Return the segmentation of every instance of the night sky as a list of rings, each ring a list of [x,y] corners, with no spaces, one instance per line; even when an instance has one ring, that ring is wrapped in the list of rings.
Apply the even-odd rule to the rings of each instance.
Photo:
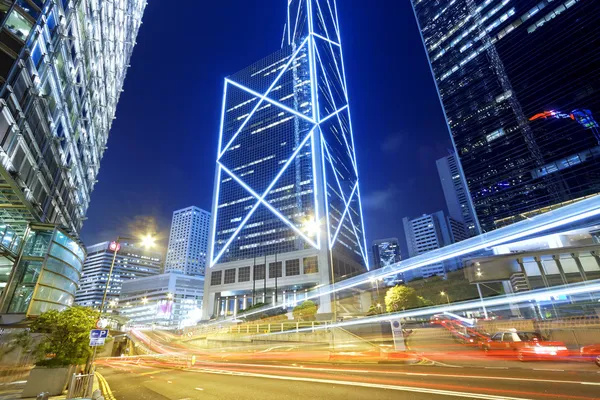
[[[226,0],[206,2],[183,0],[173,2],[149,0],[114,121],[81,238],[87,245],[143,230],[157,233],[166,248],[173,210],[192,205],[211,210],[217,140],[224,78],[277,50],[281,44],[286,12],[286,0]],[[368,241],[391,236],[399,237],[405,254],[402,218],[446,209],[434,160],[447,154],[451,146],[448,132],[409,0],[337,0],[358,162],[364,215]]]

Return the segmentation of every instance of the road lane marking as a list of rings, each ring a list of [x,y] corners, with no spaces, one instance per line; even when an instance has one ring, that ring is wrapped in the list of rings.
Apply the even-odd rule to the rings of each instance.
[[[106,400],[116,400],[116,399],[113,394],[108,383],[104,377],[99,372],[95,372],[96,375],[98,379],[99,385],[101,389],[101,391]]]
[[[157,371],[152,371],[136,374],[139,376],[143,376],[157,374],[165,372],[164,370],[155,370]]]
[[[586,385],[593,385],[600,386],[600,383],[590,382],[581,382],[581,384]]]
[[[539,371],[547,371],[560,372],[564,372],[564,370],[560,369],[535,369],[535,368],[532,370]]]
[[[472,399],[487,400],[534,400],[529,398],[500,396],[465,392],[415,387],[394,385],[378,384],[362,382],[344,381],[338,380],[298,377],[281,376],[253,373],[239,373],[240,376],[263,378],[269,379],[284,380],[308,382],[321,383],[336,385],[341,385],[381,389],[385,389],[401,391],[433,394],[456,397],[464,397]],[[206,369],[196,370],[187,370],[199,373],[221,374],[219,370]]]
[[[168,384],[172,384],[172,381],[167,381]]]
[[[195,390],[202,391],[205,389],[197,387],[196,389],[195,387]]]

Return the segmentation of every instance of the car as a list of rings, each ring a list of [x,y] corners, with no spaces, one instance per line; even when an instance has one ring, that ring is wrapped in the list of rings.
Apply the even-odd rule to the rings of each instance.
[[[580,354],[584,359],[589,360],[587,359],[594,361],[597,366],[600,367],[600,344],[594,344],[596,345],[591,345],[585,346],[580,348]]]
[[[495,354],[515,357],[521,361],[534,360],[551,360],[569,356],[569,352],[566,346],[563,342],[555,341],[549,341],[537,332],[531,332],[511,330],[496,333],[482,346],[487,355]]]

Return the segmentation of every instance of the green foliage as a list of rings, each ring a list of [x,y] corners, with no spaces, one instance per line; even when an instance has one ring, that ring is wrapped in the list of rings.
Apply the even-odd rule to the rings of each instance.
[[[447,297],[440,295],[442,291],[447,294],[451,302],[455,302],[478,299],[479,297],[476,285],[470,284],[465,276],[463,270],[447,272],[447,279],[437,276],[424,279],[419,279],[408,282],[406,286],[414,288],[420,297],[430,300],[435,305],[447,304]],[[481,286],[482,293],[484,297],[494,296],[503,293],[503,289],[501,283],[489,283]]]
[[[43,313],[33,321],[30,327],[32,332],[44,335],[35,351],[40,360],[35,364],[41,366],[65,366],[85,363],[91,353],[89,345],[89,331],[95,328],[96,321],[98,316],[97,312],[89,308],[76,306],[61,311],[51,310]],[[54,355],[50,359],[45,358],[50,354]]]
[[[247,307],[246,309],[240,311],[242,312],[246,312],[266,306],[265,305],[265,303],[259,302]]]
[[[387,290],[385,297],[385,303],[387,312],[394,312],[417,307],[421,305],[418,297],[416,291],[412,288],[405,286],[398,285]]]
[[[313,301],[307,300],[295,307],[292,312],[294,319],[304,321],[309,321],[314,320],[317,312],[318,307]]]
[[[367,316],[377,315],[383,312],[382,307],[377,307],[377,306],[373,304],[373,306],[372,304],[367,312]]]
[[[434,302],[421,296],[417,296],[418,298],[420,308],[421,307],[427,307],[435,305]]]

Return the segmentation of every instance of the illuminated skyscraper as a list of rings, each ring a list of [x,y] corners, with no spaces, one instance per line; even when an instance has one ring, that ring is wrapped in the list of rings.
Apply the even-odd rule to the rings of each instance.
[[[446,217],[442,211],[440,211],[430,214],[423,214],[422,216],[410,219],[406,217],[403,220],[404,231],[408,249],[408,256],[412,257],[467,239],[467,233],[463,224],[450,217]],[[455,270],[460,267],[456,260],[450,260],[428,265],[417,270],[405,273],[404,276],[407,281],[417,277],[430,277],[436,275],[444,275],[450,270]]]
[[[436,161],[439,176],[450,217],[456,221],[463,223],[469,236],[476,236],[479,232],[479,227],[463,178],[455,152]]]
[[[481,228],[485,232],[584,198],[600,192],[600,128],[597,121],[600,114],[600,87],[598,81],[600,62],[597,40],[600,35],[600,15],[597,1],[562,0],[412,0],[414,9],[453,140]]]
[[[0,313],[36,315],[48,309],[63,309],[73,302],[85,251],[77,239],[85,218],[104,152],[145,6],[145,0],[60,0],[20,0],[0,2],[0,204]],[[15,267],[15,263],[22,248],[33,253],[24,255]],[[32,264],[23,258],[31,255],[42,259]],[[62,257],[63,267],[58,266],[53,257]]]
[[[76,295],[75,302],[80,305],[99,309],[103,297],[114,256],[114,267],[107,291],[106,302],[119,301],[121,297],[122,284],[127,281],[157,275],[161,272],[163,259],[162,254],[146,249],[141,246],[123,241],[120,245],[116,255],[110,246],[112,242],[104,242],[87,247],[87,257],[84,264],[81,278]]]
[[[207,274],[203,316],[224,315],[246,307],[249,301],[291,305],[301,300],[305,288],[330,283],[332,270],[340,276],[364,271],[367,263],[367,252],[361,208],[357,166],[350,117],[337,11],[332,0],[289,0],[284,44],[280,50],[235,74],[225,80],[214,196],[210,270]],[[329,297],[320,298],[320,312],[330,312]]]
[[[372,245],[373,256],[373,260],[374,264],[372,266],[373,269],[378,269],[386,267],[396,263],[401,260],[401,256],[399,243],[397,238],[388,238],[374,241]]]
[[[204,275],[207,257],[207,252],[209,236],[210,213],[195,206],[191,206],[186,208],[174,211],[172,220],[165,266],[165,272],[177,271],[189,275]]]

